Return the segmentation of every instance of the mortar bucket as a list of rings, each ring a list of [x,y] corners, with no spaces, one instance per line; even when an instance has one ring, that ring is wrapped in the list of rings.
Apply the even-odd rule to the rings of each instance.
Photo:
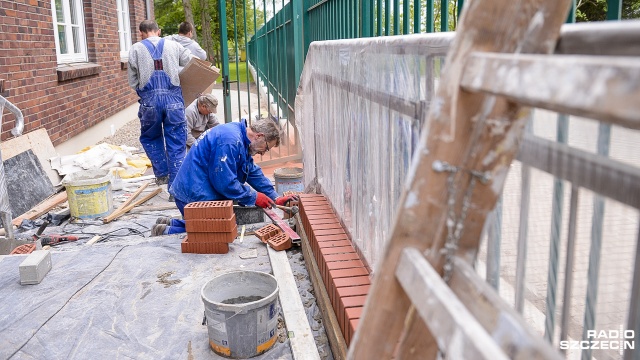
[[[62,183],[65,187],[67,192],[70,214],[73,217],[83,219],[89,219],[108,216],[112,211],[113,205],[113,200],[111,182],[111,176],[108,170],[87,170],[69,174],[63,179]]]
[[[204,303],[210,345],[214,352],[220,355],[233,358],[246,359],[263,353],[271,348],[275,344],[277,337],[278,312],[276,303],[279,289],[276,279],[270,274],[254,271],[234,271],[216,277],[208,282],[202,287],[201,296]]]
[[[303,178],[303,169],[295,167],[293,168],[279,168],[274,171],[275,187],[277,192],[279,196],[283,196],[283,192],[287,191],[300,192],[304,191]]]

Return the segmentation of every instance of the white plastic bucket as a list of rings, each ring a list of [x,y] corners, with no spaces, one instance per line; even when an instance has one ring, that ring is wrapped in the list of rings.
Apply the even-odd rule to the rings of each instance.
[[[287,191],[300,192],[304,191],[303,176],[303,169],[295,167],[293,168],[279,168],[274,171],[275,188],[279,196],[283,196],[283,193]]]
[[[62,183],[65,187],[67,192],[70,214],[73,217],[83,219],[89,219],[108,216],[112,212],[113,206],[113,200],[111,182],[111,176],[108,170],[87,170],[69,174],[63,179]]]
[[[205,284],[201,291],[201,296],[204,303],[210,346],[217,354],[229,357],[244,359],[258,355],[270,349],[276,343],[278,318],[277,301],[279,288],[276,279],[270,274],[254,271],[234,271],[216,277]]]

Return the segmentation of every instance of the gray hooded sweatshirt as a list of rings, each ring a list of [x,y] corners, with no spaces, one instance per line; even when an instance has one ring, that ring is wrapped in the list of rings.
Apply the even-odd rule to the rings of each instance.
[[[188,37],[177,34],[175,35],[169,35],[164,38],[170,40],[177,42],[190,51],[192,55],[206,61],[207,54],[206,53],[197,42]]]

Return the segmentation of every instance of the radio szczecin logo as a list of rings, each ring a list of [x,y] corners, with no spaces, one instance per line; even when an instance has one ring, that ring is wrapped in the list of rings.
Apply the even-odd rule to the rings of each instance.
[[[605,349],[618,350],[635,349],[635,335],[634,330],[606,330],[597,331],[595,330],[587,330],[587,337],[589,340],[576,341],[578,340],[564,340],[560,341],[560,349],[566,350],[569,349]]]

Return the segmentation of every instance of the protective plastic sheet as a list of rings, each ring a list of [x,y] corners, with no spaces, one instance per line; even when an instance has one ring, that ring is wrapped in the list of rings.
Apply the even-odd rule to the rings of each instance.
[[[361,250],[370,266],[375,269],[376,262],[381,256],[395,217],[397,206],[420,132],[425,129],[424,122],[446,53],[454,34],[446,33],[317,42],[311,44],[306,60],[296,100],[296,119],[302,139],[305,187],[317,182],[322,193],[327,196],[349,232],[355,245]]]
[[[52,257],[53,268],[39,285],[20,286],[17,266],[24,260],[24,256],[6,256],[0,264],[0,359],[181,359],[222,358],[209,349],[207,327],[202,325],[204,308],[200,295],[201,287],[211,278],[224,272],[242,268],[266,272],[272,272],[265,247],[258,247],[258,258],[239,261],[238,254],[256,247],[259,240],[236,243],[228,255],[213,255],[182,254],[177,236],[140,240],[121,241],[85,247],[80,251],[53,252]],[[276,342],[275,347],[255,359],[292,359],[289,343],[287,339],[284,343]]]

